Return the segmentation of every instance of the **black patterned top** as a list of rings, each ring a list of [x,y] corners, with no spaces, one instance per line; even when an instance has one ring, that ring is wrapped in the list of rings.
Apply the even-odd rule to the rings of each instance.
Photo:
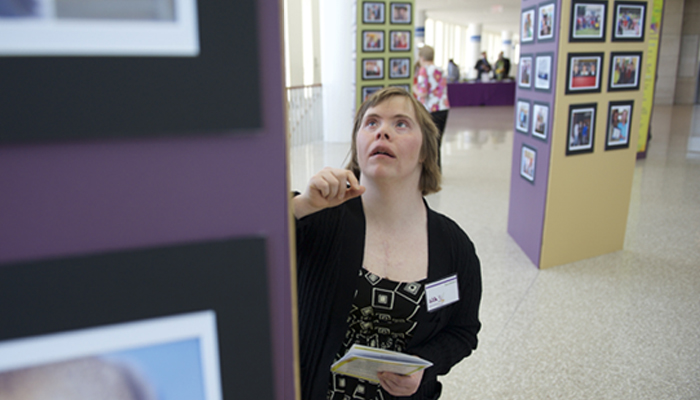
[[[396,282],[382,278],[361,268],[356,292],[348,320],[349,327],[340,350],[337,354],[335,360],[339,359],[355,344],[396,351],[403,352],[417,325],[415,318],[421,306],[424,296],[424,286],[422,282]],[[382,400],[387,397],[379,384],[348,376],[331,373],[327,398],[331,400],[357,399]]]

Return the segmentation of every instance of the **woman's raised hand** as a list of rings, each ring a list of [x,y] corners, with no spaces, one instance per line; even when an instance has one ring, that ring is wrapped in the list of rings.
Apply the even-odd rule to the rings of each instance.
[[[294,213],[296,218],[298,219],[326,208],[334,207],[363,194],[366,188],[361,186],[352,171],[341,169],[326,167],[311,178],[305,192],[293,199]]]

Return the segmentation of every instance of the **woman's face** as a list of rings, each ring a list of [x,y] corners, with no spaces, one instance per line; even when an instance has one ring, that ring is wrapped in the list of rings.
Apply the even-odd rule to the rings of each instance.
[[[422,141],[422,133],[411,102],[402,96],[394,96],[381,103],[368,109],[363,118],[356,140],[358,163],[363,177],[378,180],[400,180],[414,178],[418,183],[422,170],[420,156]]]

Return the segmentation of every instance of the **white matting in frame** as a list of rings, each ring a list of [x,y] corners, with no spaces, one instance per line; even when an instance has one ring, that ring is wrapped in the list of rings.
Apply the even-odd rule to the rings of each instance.
[[[134,5],[116,0],[98,2],[92,7],[70,7],[62,4],[60,0],[38,0],[22,14],[0,13],[0,55],[17,56],[169,56],[194,57],[200,53],[196,0],[148,0],[148,4],[153,9],[153,13],[139,14],[130,9]]]
[[[202,375],[201,380],[203,393],[202,398],[209,400],[222,400],[217,331],[214,311],[203,311],[191,313],[85,329],[11,340],[0,343],[0,376],[5,372],[36,367],[94,356],[107,357],[114,353],[196,339],[198,341],[199,367]]]

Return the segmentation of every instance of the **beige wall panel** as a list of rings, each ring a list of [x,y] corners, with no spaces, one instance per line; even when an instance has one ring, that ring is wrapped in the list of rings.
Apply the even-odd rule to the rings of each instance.
[[[608,5],[606,43],[569,43],[567,38],[560,42],[558,66],[557,97],[554,113],[551,159],[540,268],[548,268],[620,250],[623,248],[636,158],[637,141],[643,95],[643,91],[608,92],[610,53],[616,51],[643,51],[641,77],[645,75],[646,43],[611,42],[613,0]],[[604,52],[601,94],[564,94],[567,83],[567,54],[573,52]],[[570,104],[597,103],[595,122],[593,152],[566,156]],[[630,143],[628,149],[605,150],[606,133],[609,101],[634,100],[634,105],[630,133]],[[568,38],[570,3],[564,2],[562,9],[562,37]],[[650,22],[647,18],[646,24],[648,32]]]

